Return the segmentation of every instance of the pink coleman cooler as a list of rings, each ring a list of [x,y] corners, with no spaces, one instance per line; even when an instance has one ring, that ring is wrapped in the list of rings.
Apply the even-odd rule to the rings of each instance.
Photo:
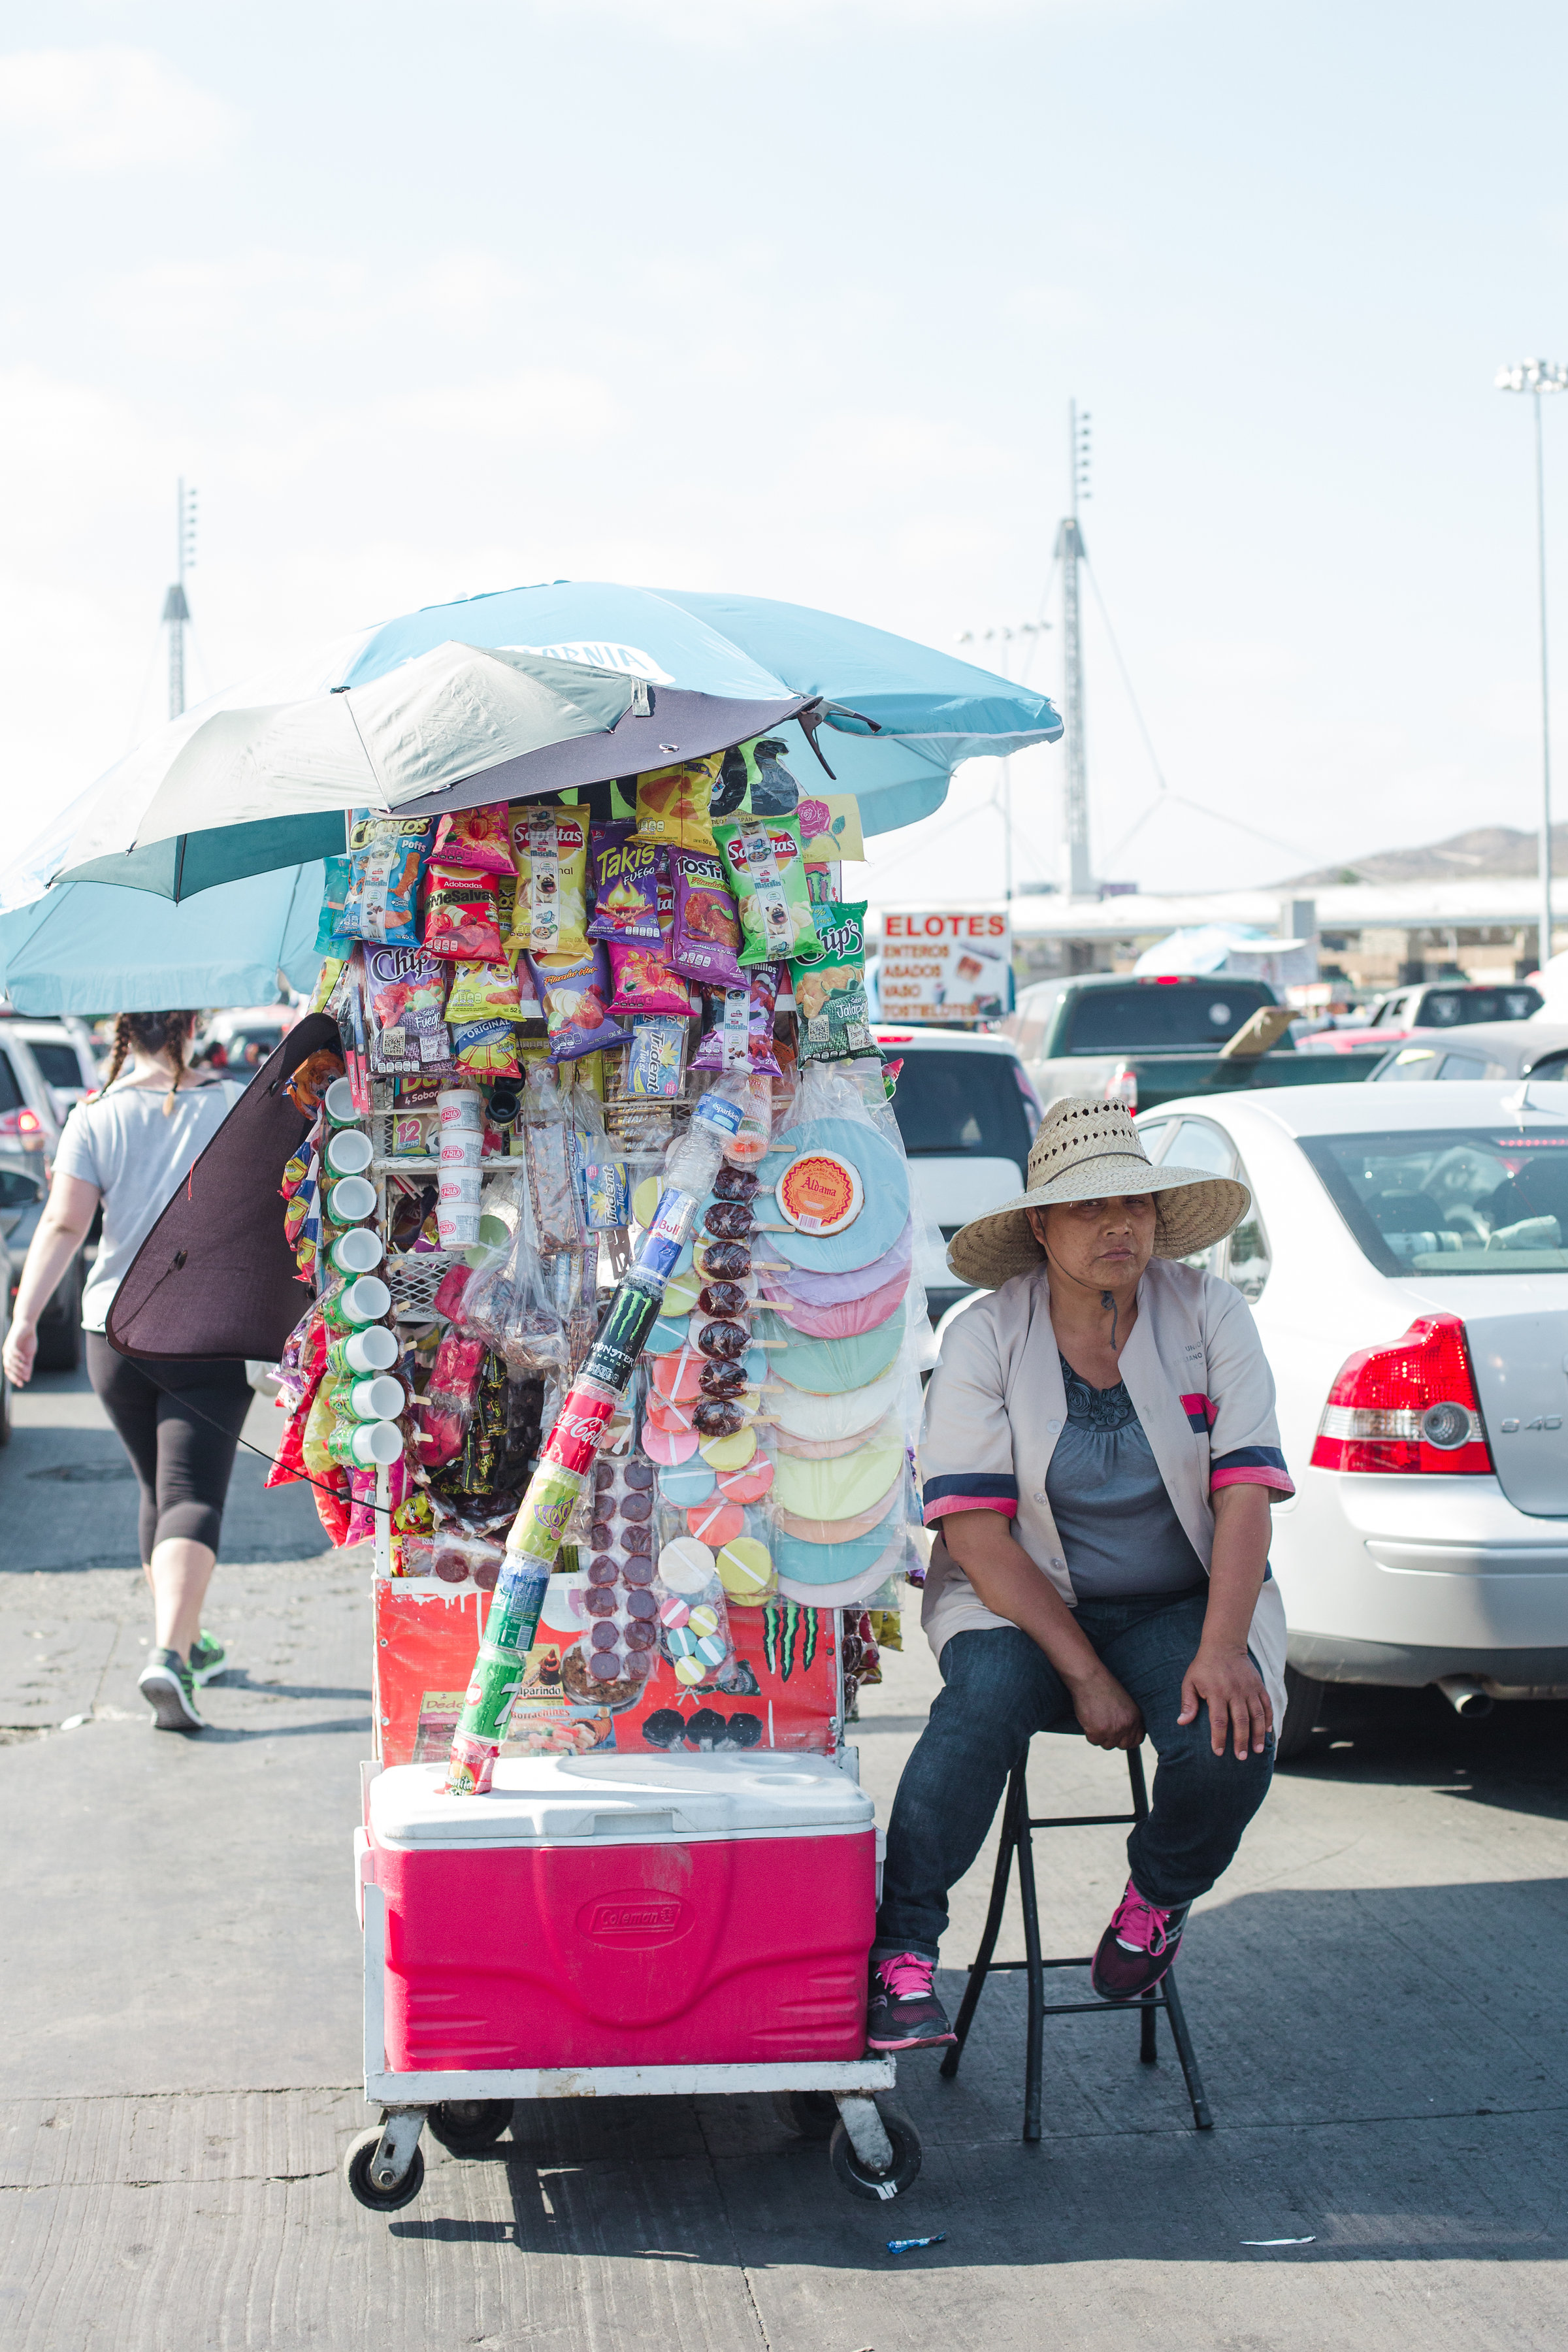
[[[442,1793],[443,1766],[410,1765],[381,1770],[369,1784],[363,1874],[384,1902],[384,2056],[388,2076],[506,2070],[851,2060],[864,2053],[867,1958],[873,1937],[878,1840],[871,1802],[846,1770],[826,1758],[750,1753],[503,1759],[487,1797],[455,1799]]]

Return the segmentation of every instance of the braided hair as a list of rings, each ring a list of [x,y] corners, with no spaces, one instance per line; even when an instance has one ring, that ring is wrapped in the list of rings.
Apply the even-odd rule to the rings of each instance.
[[[184,1072],[184,1053],[197,1016],[192,1010],[122,1013],[116,1019],[110,1063],[100,1093],[106,1094],[116,1081],[134,1047],[150,1057],[167,1055],[173,1065],[173,1083],[162,1107],[164,1117],[172,1115],[180,1081]]]

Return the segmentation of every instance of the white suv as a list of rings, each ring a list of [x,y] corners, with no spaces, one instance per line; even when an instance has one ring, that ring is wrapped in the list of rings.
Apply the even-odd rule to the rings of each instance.
[[[971,1290],[947,1266],[945,1247],[961,1226],[1023,1192],[1027,1155],[1041,1116],[1038,1099],[1015,1044],[1005,1035],[927,1026],[878,1025],[873,1034],[889,1064],[901,1064],[892,1103],[910,1165],[916,1244],[915,1272],[926,1287],[931,1323]]]

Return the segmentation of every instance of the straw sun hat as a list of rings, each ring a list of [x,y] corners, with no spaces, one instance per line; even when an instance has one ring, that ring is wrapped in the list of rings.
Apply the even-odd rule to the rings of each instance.
[[[1024,1213],[1058,1203],[1142,1194],[1158,1196],[1154,1255],[1175,1260],[1204,1251],[1233,1230],[1251,1204],[1247,1186],[1190,1167],[1152,1165],[1130,1115],[1122,1107],[1088,1097],[1066,1097],[1048,1108],[1028,1155],[1026,1192],[999,1209],[963,1226],[951,1243],[947,1263],[962,1280],[992,1289],[1042,1265],[1045,1254]]]

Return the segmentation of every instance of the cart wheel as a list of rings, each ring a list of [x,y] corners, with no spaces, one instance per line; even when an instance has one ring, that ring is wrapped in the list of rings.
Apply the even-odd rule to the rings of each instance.
[[[904,2192],[919,2176],[923,2154],[919,2135],[909,2116],[892,2105],[879,2098],[876,2104],[892,2147],[892,2165],[881,2175],[868,2170],[858,2155],[841,2116],[836,2124],[829,2145],[830,2162],[839,2181],[853,2195],[870,2201],[888,2200]]]
[[[826,2141],[830,2137],[838,2121],[837,2107],[832,2095],[824,2091],[791,2090],[773,2094],[774,2113],[786,2129],[807,2140]]]
[[[464,2101],[440,2103],[430,2109],[426,2126],[434,2137],[455,2157],[479,2155],[498,2142],[513,2119],[511,2101]]]
[[[384,2190],[375,2187],[369,2168],[383,2135],[380,2126],[374,2126],[355,2137],[345,2153],[342,2168],[351,2192],[357,2201],[372,2211],[389,2214],[411,2203],[420,2191],[424,2178],[423,2151],[416,2145],[407,2172],[392,2189]]]

